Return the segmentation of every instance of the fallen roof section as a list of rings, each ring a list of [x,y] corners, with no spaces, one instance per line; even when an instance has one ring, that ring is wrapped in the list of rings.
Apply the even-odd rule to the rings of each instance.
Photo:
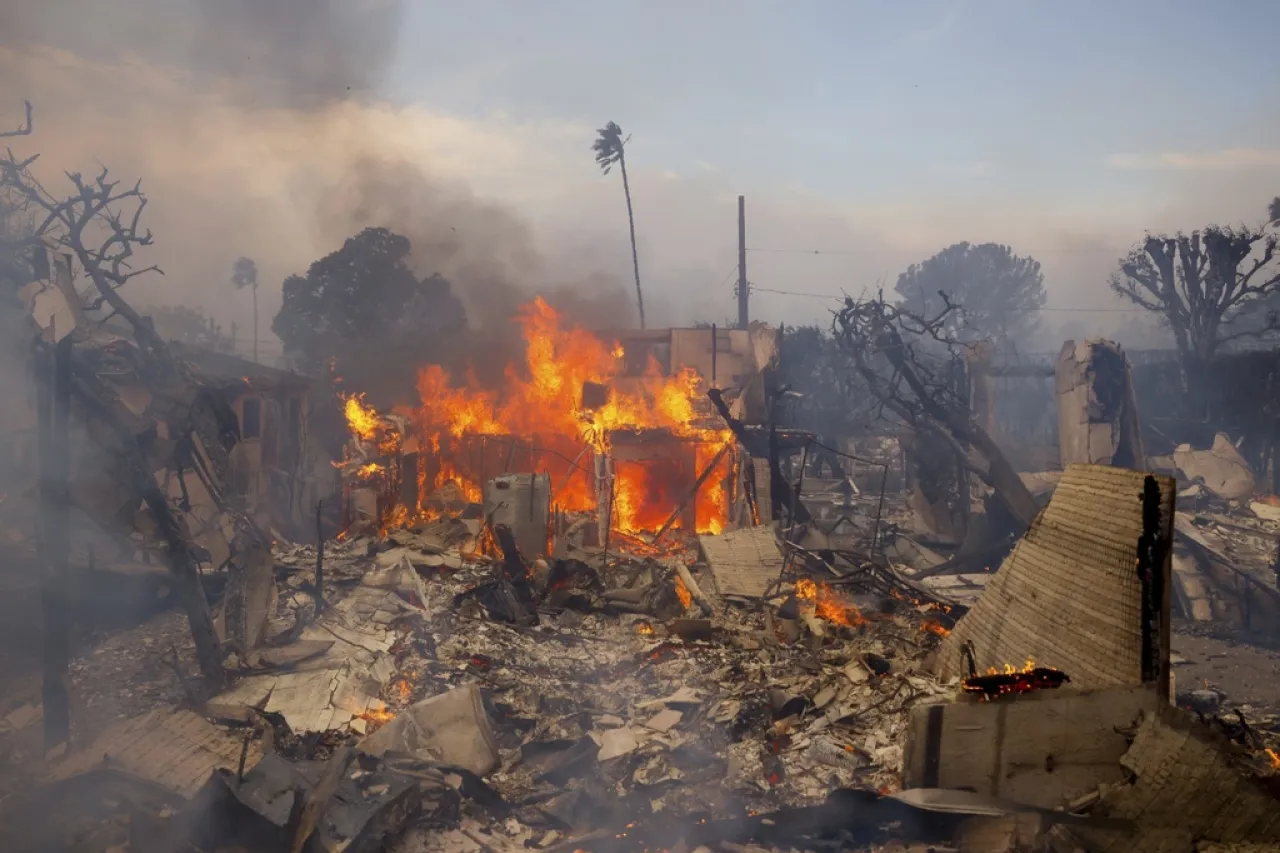
[[[1231,759],[1234,748],[1185,713],[1172,708],[1164,708],[1146,718],[1120,763],[1134,776],[1132,783],[1105,787],[1092,813],[1134,821],[1133,830],[1072,829],[1088,850],[1104,853],[1188,853],[1197,849],[1197,842],[1280,844],[1280,808],[1274,795],[1256,779],[1240,772]]]
[[[978,671],[1028,661],[1065,671],[1078,690],[1137,683],[1143,680],[1143,649],[1149,639],[1143,625],[1143,586],[1138,573],[1140,544],[1145,532],[1156,536],[1156,551],[1171,552],[1175,485],[1172,478],[1106,466],[1070,465],[1050,501],[989,583],[979,601],[958,623],[939,651],[937,673],[944,679],[964,675],[964,647],[970,642]],[[1144,492],[1150,477],[1159,494],[1159,520],[1153,532],[1144,529]],[[1156,567],[1168,591],[1168,560]],[[1167,648],[1163,667],[1167,672]]]

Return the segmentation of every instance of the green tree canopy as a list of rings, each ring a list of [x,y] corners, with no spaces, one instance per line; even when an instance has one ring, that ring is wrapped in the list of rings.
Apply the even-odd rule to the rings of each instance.
[[[465,311],[446,280],[438,274],[419,279],[409,266],[410,240],[385,228],[368,228],[346,241],[340,249],[313,263],[305,275],[292,275],[283,282],[283,303],[271,326],[283,343],[286,354],[303,370],[321,373],[331,361],[348,388],[382,397],[412,398],[418,367],[438,360],[448,344],[449,334],[466,327]]]

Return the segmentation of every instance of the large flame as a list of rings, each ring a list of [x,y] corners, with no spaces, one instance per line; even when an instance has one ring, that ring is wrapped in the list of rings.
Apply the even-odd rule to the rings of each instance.
[[[659,429],[672,439],[674,463],[618,460],[613,464],[612,526],[625,532],[652,531],[661,526],[683,498],[678,483],[689,484],[733,437],[726,429],[699,423],[696,401],[704,395],[701,377],[690,368],[668,377],[652,358],[641,377],[624,377],[625,352],[618,342],[607,342],[586,330],[562,324],[556,312],[540,297],[522,308],[518,316],[526,347],[524,365],[508,365],[501,388],[485,388],[471,371],[457,378],[435,364],[420,369],[417,385],[420,404],[408,413],[421,446],[431,452],[433,464],[419,466],[419,493],[427,496],[452,480],[469,500],[479,500],[482,481],[507,470],[540,471],[551,474],[555,505],[571,512],[598,509],[594,452],[609,452],[618,432]],[[701,487],[693,508],[698,532],[719,533],[724,527],[727,514],[724,484],[733,465],[727,453]],[[590,383],[608,388],[601,404],[589,409],[583,405],[584,385]],[[348,398],[348,419],[354,434],[362,435],[363,421],[352,416],[352,399]]]

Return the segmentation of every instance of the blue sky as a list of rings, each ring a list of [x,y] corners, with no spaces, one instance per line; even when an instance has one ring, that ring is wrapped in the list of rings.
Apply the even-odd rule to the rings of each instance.
[[[1247,0],[1207,4],[1175,0],[1036,2],[1032,0],[922,0],[911,2],[615,0],[596,4],[559,0],[471,3],[410,3],[389,88],[399,98],[478,117],[498,111],[526,120],[554,118],[596,124],[612,118],[638,135],[646,161],[675,169],[711,163],[747,190],[783,185],[820,193],[874,198],[907,194],[1050,193],[1065,198],[1159,188],[1159,175],[1106,168],[1110,155],[1273,147],[1280,92],[1280,53],[1275,46],[1280,4]]]

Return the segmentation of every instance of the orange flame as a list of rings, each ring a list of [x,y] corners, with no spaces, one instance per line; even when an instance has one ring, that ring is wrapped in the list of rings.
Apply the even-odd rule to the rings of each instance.
[[[693,600],[691,593],[679,575],[675,575],[674,589],[682,605],[686,610],[692,606]]]
[[[638,634],[643,635],[653,635],[655,631],[654,627],[650,624],[646,622],[636,623],[635,629]]]
[[[951,631],[940,623],[932,620],[925,620],[920,627],[921,632],[930,632],[942,637],[950,636]]]
[[[1011,664],[1005,663],[1001,669],[994,667],[989,667],[987,671],[987,675],[996,675],[998,674],[1011,675],[1022,673],[1030,673],[1036,669],[1036,663],[1032,658],[1028,658],[1020,669]]]
[[[370,709],[355,716],[372,724],[374,728],[381,727],[395,718],[397,714],[385,709]]]
[[[364,403],[364,394],[358,394],[344,398],[344,412],[350,431],[358,438],[365,441],[372,441],[376,439],[380,424],[380,419],[376,411]]]
[[[856,606],[826,584],[818,584],[811,579],[805,578],[797,581],[795,585],[795,594],[799,599],[813,603],[816,615],[820,618],[835,624],[852,627],[869,622]]]
[[[670,457],[643,461],[616,460],[613,464],[612,528],[631,533],[656,530],[683,497],[682,490],[732,439],[732,434],[711,419],[712,426],[701,425],[698,403],[704,395],[702,377],[689,368],[669,376],[652,357],[641,376],[627,376],[622,345],[568,324],[540,297],[522,308],[517,316],[526,348],[522,365],[508,365],[500,388],[485,388],[472,370],[455,377],[436,364],[421,368],[417,382],[419,405],[407,411],[420,447],[432,457],[429,464],[419,464],[419,495],[426,497],[451,480],[470,501],[480,501],[482,480],[508,470],[537,471],[551,474],[557,507],[572,512],[598,509],[597,474],[593,452],[610,453],[616,433],[656,428],[693,445],[690,450],[673,440]],[[730,454],[725,454],[699,490],[691,518],[698,533],[719,533],[725,528],[728,512],[724,483],[732,472]],[[347,420],[353,435],[367,441],[379,439],[379,417],[359,396],[344,397]],[[587,383],[607,388],[604,402],[589,409],[583,405],[582,392]]]
[[[1271,764],[1271,770],[1280,770],[1280,754],[1277,754],[1272,748],[1266,748],[1265,752]]]

